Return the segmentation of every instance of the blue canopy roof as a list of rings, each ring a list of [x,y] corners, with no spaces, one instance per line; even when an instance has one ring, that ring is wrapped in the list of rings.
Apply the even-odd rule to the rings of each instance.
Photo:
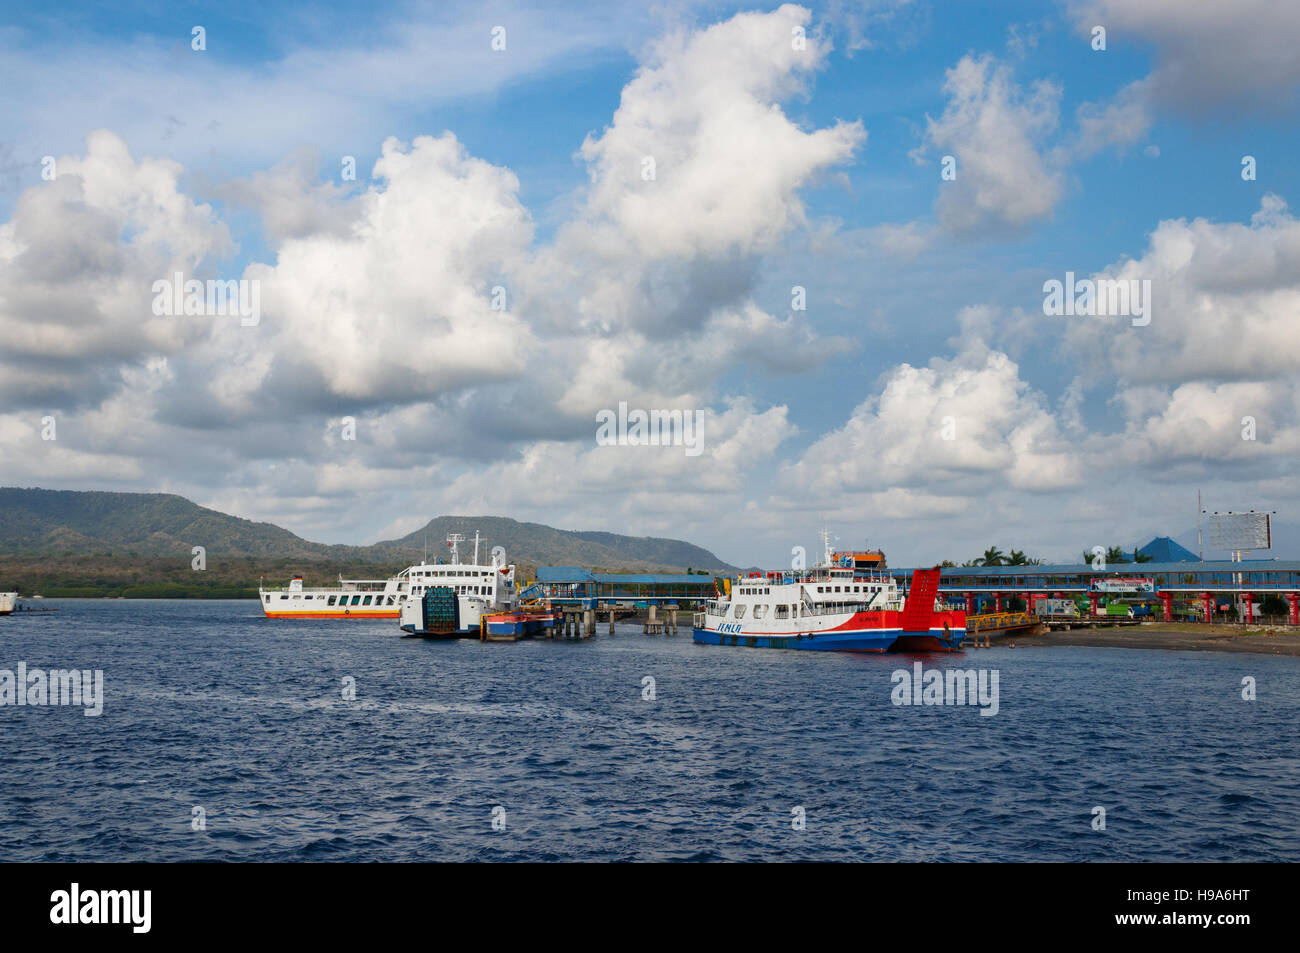
[[[587,583],[595,581],[595,577],[587,570],[580,567],[567,566],[547,567],[543,566],[537,568],[537,581],[544,583]]]
[[[1142,555],[1151,557],[1152,561],[1162,563],[1193,562],[1200,562],[1199,557],[1169,537],[1156,537],[1137,551]]]
[[[537,567],[537,582],[554,584],[597,583],[620,585],[648,584],[667,585],[697,585],[713,587],[713,577],[709,575],[687,574],[629,573],[592,573],[580,567]]]
[[[595,578],[599,583],[614,584],[633,584],[688,585],[696,584],[713,588],[714,582],[712,575],[684,574],[657,574],[653,573],[637,574],[607,573],[596,573]]]

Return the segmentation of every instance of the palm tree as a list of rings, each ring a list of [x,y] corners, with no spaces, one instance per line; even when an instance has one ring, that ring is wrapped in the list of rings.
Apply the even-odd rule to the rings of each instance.
[[[1001,566],[1005,564],[1005,558],[1003,553],[995,545],[986,550],[980,560],[980,565],[985,566]]]
[[[1010,552],[1005,564],[1011,566],[1017,566],[1032,565],[1031,561],[1027,558],[1024,552],[1013,548]]]

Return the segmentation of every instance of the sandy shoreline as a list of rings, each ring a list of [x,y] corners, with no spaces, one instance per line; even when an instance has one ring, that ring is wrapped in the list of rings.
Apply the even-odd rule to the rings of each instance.
[[[1060,630],[1041,635],[1018,635],[1004,639],[994,638],[993,643],[1023,647],[1075,646],[1232,652],[1300,656],[1300,631],[1293,629],[1279,629],[1186,623],[1155,623],[1149,625],[1109,628],[1084,628]]]

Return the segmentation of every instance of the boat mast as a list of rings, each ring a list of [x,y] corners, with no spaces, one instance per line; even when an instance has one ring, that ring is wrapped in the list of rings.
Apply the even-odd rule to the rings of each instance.
[[[473,564],[477,566],[479,563],[479,531],[476,530],[474,544],[474,555]]]
[[[448,535],[447,539],[448,543],[451,548],[451,562],[454,566],[459,564],[458,549],[458,543],[465,540],[466,537],[462,534],[454,533]]]
[[[824,546],[823,565],[828,567],[832,565],[831,535],[827,527],[824,526],[820,533]]]

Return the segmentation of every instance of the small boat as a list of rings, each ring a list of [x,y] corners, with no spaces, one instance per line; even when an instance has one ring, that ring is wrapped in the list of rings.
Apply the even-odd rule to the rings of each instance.
[[[523,610],[525,611],[493,613],[482,616],[480,638],[484,641],[513,641],[544,633],[546,629],[555,627],[555,614],[548,610]]]

